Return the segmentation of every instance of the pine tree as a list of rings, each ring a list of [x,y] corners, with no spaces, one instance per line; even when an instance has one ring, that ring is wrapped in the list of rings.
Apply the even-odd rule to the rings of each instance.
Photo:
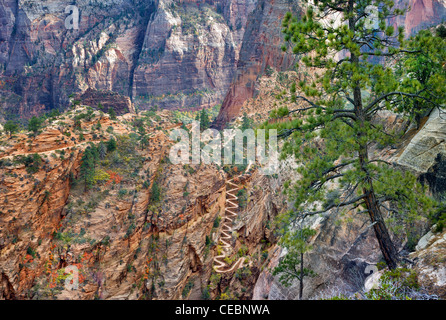
[[[146,134],[140,136],[140,142],[141,150],[145,150],[143,149],[145,148],[149,145],[150,141],[150,137]]]
[[[74,121],[74,129],[77,130],[82,130],[82,124],[80,119],[78,118],[77,117]]]
[[[19,127],[18,124],[11,120],[9,120],[5,123],[4,128],[4,129],[9,135],[9,137],[13,136],[11,135],[17,132]]]
[[[283,157],[293,154],[301,166],[297,169],[302,177],[295,183],[285,183],[286,191],[294,203],[294,209],[282,215],[279,220],[283,233],[288,234],[293,221],[334,210],[354,210],[369,215],[380,249],[389,268],[396,268],[399,260],[399,255],[384,219],[386,214],[408,224],[419,218],[419,213],[428,213],[434,204],[412,174],[396,170],[394,166],[379,158],[372,146],[388,146],[400,137],[394,133],[386,131],[382,125],[372,121],[378,111],[385,109],[402,112],[398,107],[405,101],[423,101],[429,103],[431,107],[438,106],[439,99],[423,93],[423,87],[414,87],[408,83],[403,85],[395,70],[389,66],[370,62],[373,57],[384,58],[421,53],[405,46],[403,28],[396,29],[387,23],[389,16],[402,15],[404,11],[393,7],[393,2],[384,0],[316,0],[313,5],[309,5],[304,15],[299,19],[287,13],[283,22],[285,39],[293,48],[293,53],[300,54],[302,63],[317,70],[313,81],[300,81],[292,85],[290,91],[292,103],[302,101],[306,106],[289,112],[300,116],[287,123],[263,126],[267,128],[275,127],[280,129],[280,136],[287,139],[283,148]],[[342,192],[332,203],[321,208],[318,204],[326,202],[330,183],[335,183]],[[377,27],[368,24],[370,4],[379,7]],[[444,103],[444,87],[441,92]],[[334,21],[336,16],[342,21]],[[334,59],[339,54],[342,58]]]
[[[249,129],[251,129],[253,125],[253,123],[252,119],[249,118],[246,112],[244,112],[242,119],[241,130],[243,131]]]
[[[203,130],[207,130],[205,129],[209,128],[210,123],[209,116],[206,111],[207,110],[203,108],[200,114],[200,129]]]
[[[161,189],[157,180],[155,179],[152,186],[151,191],[150,200],[152,204],[157,203],[160,201],[161,193]]]
[[[111,107],[109,107],[108,112],[110,116],[111,121],[112,120],[116,120],[117,119],[115,110]]]
[[[419,52],[419,54],[415,54],[403,56],[399,62],[400,64],[396,74],[402,79],[401,85],[407,93],[422,95],[425,99],[403,99],[399,105],[399,111],[407,111],[416,121],[419,127],[421,118],[430,112],[434,103],[439,105],[444,103],[444,83],[446,83],[446,69],[443,67],[446,60],[446,39],[441,37],[438,33],[434,34],[429,30],[421,30],[418,34],[407,42],[407,47],[414,51]]]
[[[102,141],[101,140],[98,146],[99,159],[104,160],[106,156],[107,152],[107,148],[104,142]]]
[[[94,183],[95,165],[94,152],[93,154],[92,149],[90,146],[85,149],[83,156],[81,160],[80,173],[80,177],[83,179],[84,183],[84,192],[86,192],[93,184]]]
[[[107,146],[107,150],[108,152],[112,152],[117,149],[117,144],[116,140],[112,137],[109,141],[108,139]]]
[[[28,130],[33,132],[34,135],[36,135],[41,128],[43,120],[35,116],[33,116],[30,120],[28,124]]]
[[[299,280],[299,299],[302,299],[304,284],[304,277],[311,277],[315,276],[314,271],[304,266],[304,254],[311,250],[312,246],[308,242],[309,238],[316,234],[315,230],[302,227],[290,233],[281,239],[281,245],[287,249],[287,253],[280,261],[277,267],[273,271],[273,275],[279,275],[279,281],[286,287],[290,286],[294,280]]]
[[[97,146],[92,143],[91,142],[89,147],[92,158],[95,169],[99,161],[100,157],[99,151]]]

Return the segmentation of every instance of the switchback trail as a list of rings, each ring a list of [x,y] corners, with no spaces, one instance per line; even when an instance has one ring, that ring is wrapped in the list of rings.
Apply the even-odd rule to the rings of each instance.
[[[218,273],[228,273],[243,267],[245,259],[245,257],[240,257],[231,267],[223,260],[228,256],[228,252],[232,248],[231,244],[232,236],[232,225],[233,221],[237,215],[236,211],[239,207],[238,202],[238,197],[235,195],[239,188],[235,182],[251,175],[249,171],[251,165],[249,165],[244,173],[227,181],[226,183],[230,189],[226,191],[225,211],[225,215],[223,219],[220,238],[219,242],[220,242],[222,249],[222,253],[214,257],[214,270]]]

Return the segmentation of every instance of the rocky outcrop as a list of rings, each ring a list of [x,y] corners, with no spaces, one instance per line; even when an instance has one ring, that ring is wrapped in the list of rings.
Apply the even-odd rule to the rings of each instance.
[[[101,109],[106,112],[110,109],[114,109],[117,115],[122,115],[128,113],[135,113],[134,107],[129,97],[123,96],[115,92],[109,91],[102,91],[90,89],[87,89],[83,94],[77,97],[79,102],[84,105],[93,106]]]
[[[397,159],[397,163],[400,165],[408,168],[419,174],[426,174],[430,168],[434,166],[436,161],[437,155],[446,155],[446,113],[442,110],[435,108],[428,117],[424,119],[424,123],[418,131],[414,127],[408,131],[406,135],[406,145]]]
[[[446,299],[446,239],[446,232],[439,233],[429,232],[420,241],[417,247],[417,251],[411,254],[409,257],[415,261],[414,269],[417,273],[419,282],[422,287],[427,289],[431,294],[435,294],[441,299]]]

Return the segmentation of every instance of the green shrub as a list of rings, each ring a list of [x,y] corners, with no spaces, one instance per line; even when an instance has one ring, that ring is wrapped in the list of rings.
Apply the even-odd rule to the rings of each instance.
[[[191,278],[186,284],[182,292],[183,299],[184,298],[186,298],[191,290],[194,286],[194,282]]]
[[[119,189],[118,193],[118,197],[122,198],[127,194],[127,190],[125,189]]]
[[[417,291],[420,287],[418,281],[416,271],[405,268],[397,268],[397,269],[386,271],[380,279],[380,283],[378,288],[372,289],[366,293],[365,292],[365,297],[370,300],[410,300],[409,293],[412,291]]]
[[[201,297],[204,300],[211,300],[211,297],[209,288],[208,286],[204,289],[203,289]]]
[[[433,231],[436,233],[442,232],[443,231],[445,226],[446,226],[446,204],[442,203],[440,207],[432,214],[429,217],[430,222],[432,225],[436,225]]]
[[[221,218],[220,216],[217,216],[215,220],[214,219],[213,228],[218,228],[220,224]]]
[[[240,280],[246,279],[247,278],[251,276],[252,274],[251,270],[247,267],[245,267],[238,269],[236,272],[236,278]]]
[[[28,247],[27,250],[27,254],[31,255],[34,259],[36,257],[36,253],[34,249],[30,247]]]
[[[155,180],[152,187],[151,192],[150,199],[151,203],[157,203],[160,201],[161,197],[161,190],[158,182],[155,178]]]

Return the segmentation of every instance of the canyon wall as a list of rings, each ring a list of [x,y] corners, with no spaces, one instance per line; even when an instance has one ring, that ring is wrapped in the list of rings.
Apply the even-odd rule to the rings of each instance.
[[[219,114],[213,125],[217,128],[222,128],[227,123],[239,115],[240,109],[246,100],[253,97],[255,93],[255,85],[258,79],[265,71],[268,67],[282,70],[286,70],[292,67],[295,63],[295,55],[288,53],[283,53],[281,49],[283,42],[283,37],[281,31],[282,20],[286,12],[290,11],[300,15],[300,7],[295,3],[284,0],[260,0],[255,10],[252,14],[246,29],[240,54],[240,59],[238,63],[236,75],[224,100]]]
[[[137,0],[79,1],[75,4],[79,11],[79,28],[66,28],[66,22],[74,13],[64,9],[73,2],[61,0],[43,2],[37,1],[20,1],[0,0],[0,107],[3,117],[11,118],[17,115],[27,118],[55,108],[65,109],[71,95],[79,95],[89,89],[115,92],[128,97],[141,109],[156,105],[163,108],[197,108],[214,105],[223,99],[234,73],[248,15],[254,8],[256,0],[207,1]]]
[[[137,109],[146,109],[155,106],[165,109],[198,109],[215,105],[223,101],[223,108],[214,126],[221,127],[238,115],[241,105],[249,98],[256,94],[254,87],[258,76],[270,67],[285,71],[294,65],[294,56],[280,52],[282,42],[281,21],[285,12],[290,11],[300,15],[299,1],[273,0],[189,0],[185,1],[159,0],[142,1],[138,0],[80,1],[75,3],[79,11],[79,29],[70,29],[64,26],[73,13],[65,10],[72,2],[67,0],[35,1],[0,0],[0,118],[30,117],[55,108],[63,110],[69,103],[70,96],[83,94],[87,89],[115,92],[130,99]],[[445,0],[411,0],[409,4],[411,9],[406,15],[392,20],[395,25],[404,25],[407,34],[412,34],[421,28],[441,22],[445,16]],[[403,8],[407,1],[399,1],[396,6]]]
[[[437,25],[445,21],[446,15],[446,0],[400,0],[395,2],[398,8],[407,8],[408,10],[404,16],[400,16],[393,19],[390,21],[396,26],[404,26],[406,35],[408,36],[412,35],[422,29]]]

